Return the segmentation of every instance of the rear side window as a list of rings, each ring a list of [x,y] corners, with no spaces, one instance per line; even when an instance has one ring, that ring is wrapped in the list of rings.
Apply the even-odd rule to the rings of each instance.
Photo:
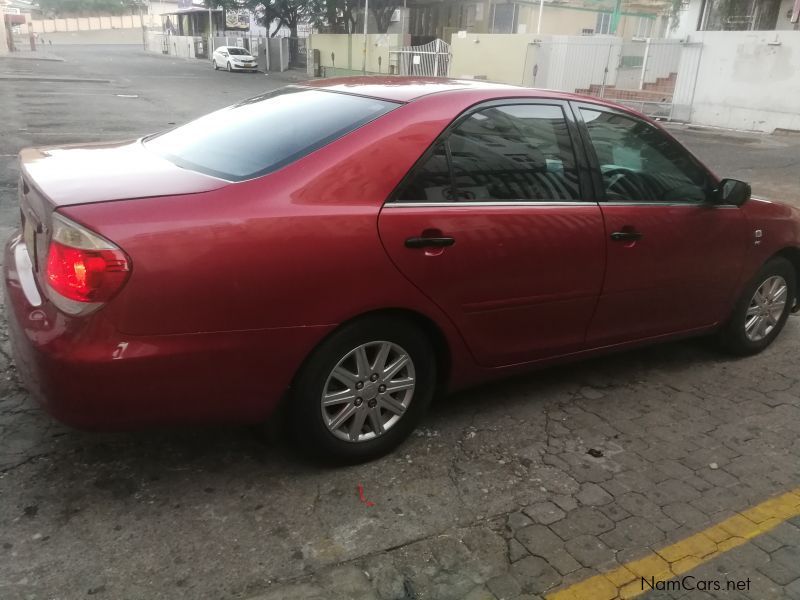
[[[147,148],[181,167],[198,171],[232,181],[239,181],[259,176],[278,169],[320,148],[397,107],[396,103],[353,95],[297,88],[285,88],[275,92],[255,97],[230,107],[214,112],[164,133],[146,139],[144,143]]]
[[[574,201],[580,199],[576,161],[565,115],[560,105],[520,104],[497,106],[474,112],[441,138],[396,195],[396,199],[403,202],[528,201]]]

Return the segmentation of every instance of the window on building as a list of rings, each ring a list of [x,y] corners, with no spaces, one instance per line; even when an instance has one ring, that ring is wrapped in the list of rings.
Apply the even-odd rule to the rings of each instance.
[[[476,5],[471,4],[464,7],[464,18],[462,26],[467,28],[474,27],[476,20]]]
[[[637,17],[633,23],[632,37],[637,38],[647,38],[652,37],[652,33],[654,20],[648,17]]]
[[[611,26],[611,13],[598,13],[597,16],[595,31],[596,34],[609,34]]]
[[[517,4],[493,4],[493,17],[491,27],[491,33],[516,33],[517,9]]]
[[[716,31],[723,30],[775,30],[781,10],[782,0],[706,0],[699,29]]]

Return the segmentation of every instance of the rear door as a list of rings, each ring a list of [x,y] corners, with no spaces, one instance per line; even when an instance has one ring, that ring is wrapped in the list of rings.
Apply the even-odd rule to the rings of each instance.
[[[598,194],[604,218],[608,260],[604,285],[587,341],[592,347],[709,327],[725,317],[740,273],[748,242],[746,221],[739,208],[712,203],[715,179],[687,150],[654,125],[629,114],[592,104],[580,104],[576,106],[582,132],[588,139],[589,158],[596,167]]]
[[[588,167],[569,105],[561,102],[516,100],[478,105],[458,118],[418,162],[380,213],[379,230],[385,249],[401,272],[454,320],[479,363],[490,367],[518,363],[581,349],[602,285],[605,261],[604,229],[599,205],[583,196],[590,186]]]

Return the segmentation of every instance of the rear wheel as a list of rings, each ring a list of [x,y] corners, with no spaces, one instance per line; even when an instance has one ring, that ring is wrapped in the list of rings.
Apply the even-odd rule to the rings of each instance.
[[[410,322],[376,316],[345,325],[317,348],[298,374],[293,387],[289,413],[295,438],[304,448],[318,458],[350,463],[367,461],[389,452],[408,436],[424,414],[433,396],[436,378],[434,353],[426,335]]]
[[[738,301],[730,320],[721,332],[719,338],[723,349],[737,355],[748,355],[760,352],[770,345],[784,327],[796,298],[797,277],[793,266],[786,258],[774,257],[767,262],[747,287]]]

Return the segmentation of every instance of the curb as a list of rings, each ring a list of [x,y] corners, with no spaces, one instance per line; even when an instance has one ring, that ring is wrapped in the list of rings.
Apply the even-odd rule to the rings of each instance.
[[[5,75],[0,75],[0,80],[25,81],[59,82],[92,83],[110,83],[113,81],[106,79],[84,78],[57,77],[39,76]]]
[[[19,60],[42,61],[61,62],[65,62],[64,58],[49,56],[51,57],[35,56],[22,56],[11,54],[7,55],[0,55],[0,60]]]

